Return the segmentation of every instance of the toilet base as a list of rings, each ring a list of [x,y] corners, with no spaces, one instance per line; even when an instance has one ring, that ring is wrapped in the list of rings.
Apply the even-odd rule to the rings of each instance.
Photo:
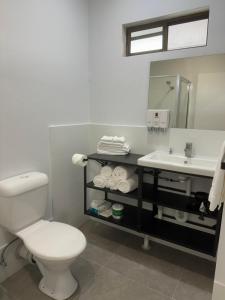
[[[43,293],[52,298],[56,300],[64,300],[70,297],[77,290],[78,284],[68,267],[67,268],[63,270],[46,268],[46,265],[43,269],[43,265],[38,260],[38,265],[41,272],[43,276],[39,284],[39,288]]]
[[[58,300],[63,300],[67,299],[74,294],[77,289],[78,285],[77,281],[74,278],[74,281],[73,286],[69,287],[68,289],[63,291],[55,289],[52,289],[47,286],[46,286],[44,278],[40,281],[39,286],[39,288],[43,293],[52,298]]]

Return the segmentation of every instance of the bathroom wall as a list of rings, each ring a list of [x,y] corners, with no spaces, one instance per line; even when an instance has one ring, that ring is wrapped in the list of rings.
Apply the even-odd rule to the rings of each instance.
[[[90,34],[90,46],[89,50],[90,56],[91,85],[90,89],[91,93],[91,117],[93,122],[113,124],[138,125],[144,125],[148,96],[149,72],[150,61],[152,61],[207,54],[217,53],[221,53],[225,51],[225,43],[223,30],[225,23],[223,13],[225,6],[225,2],[222,0],[215,1],[211,0],[192,0],[188,1],[184,0],[163,1],[145,0],[136,0],[132,1],[126,0],[116,0],[112,1],[96,0],[90,2],[90,20],[89,24]],[[210,12],[208,46],[196,48],[170,51],[163,53],[158,53],[134,56],[132,57],[124,57],[124,39],[122,27],[123,24],[130,23],[137,21],[195,9],[201,7],[209,6]]]
[[[184,142],[193,139],[198,155],[208,151],[207,148],[212,149],[214,142],[216,143],[213,153],[218,153],[221,143],[224,138],[224,132],[215,131],[212,133],[197,130],[191,131],[175,130],[172,137],[168,134],[164,135],[152,136],[138,126],[144,126],[146,122],[145,118],[148,99],[149,71],[150,62],[154,61],[186,57],[225,52],[225,42],[224,35],[225,21],[224,17],[225,5],[225,0],[174,0],[169,1],[139,0],[116,0],[110,1],[100,0],[90,1],[90,19],[89,23],[90,45],[89,49],[91,81],[90,84],[91,106],[91,120],[98,127],[96,137],[100,137],[101,128],[102,124],[113,125],[125,125],[130,128],[120,127],[116,128],[112,126],[103,133],[111,133],[122,134],[127,133],[127,137],[131,142],[137,152],[142,149],[147,150],[165,148],[169,145],[169,140],[178,150],[183,151]],[[125,57],[124,38],[122,27],[123,24],[132,23],[138,21],[196,9],[200,7],[209,7],[210,11],[210,15],[208,37],[208,46],[204,47],[170,51],[163,53],[158,53],[142,55],[130,57]],[[214,300],[219,300],[225,298],[225,278],[222,271],[225,267],[225,260],[220,249],[216,274],[217,286],[215,285]],[[220,247],[223,247],[225,224],[223,223],[221,234],[221,242]],[[215,292],[221,287],[222,293],[218,296]],[[205,147],[201,147],[200,140],[206,142]],[[213,141],[207,136],[213,134]]]
[[[49,131],[48,126],[54,124],[69,124],[86,123],[89,119],[88,65],[88,3],[84,0],[47,0],[43,1],[35,0],[0,0],[0,126],[0,179],[31,170],[37,170],[49,173]],[[22,265],[16,259],[8,250],[9,269],[0,267],[0,281],[7,277]],[[80,196],[80,183],[76,180],[62,176],[57,183],[59,189],[65,190],[70,185],[69,181],[73,182],[74,199],[77,201],[76,195]],[[74,145],[74,151],[81,149],[85,152],[86,142],[80,135],[84,133],[81,125],[74,129],[74,141],[78,136],[79,146]],[[51,150],[55,158],[59,151],[59,141],[61,130],[59,128],[54,130]],[[75,223],[72,217],[77,207],[73,206],[73,211],[67,206],[63,210],[64,218],[58,214],[58,219],[66,220],[66,208],[68,215],[68,222]],[[0,229],[0,251],[12,237],[4,231]],[[61,209],[64,199],[55,198],[54,206],[56,210]],[[71,146],[65,138],[64,153],[70,153]],[[54,171],[59,171],[54,164],[54,159],[52,167]],[[60,178],[52,176],[55,181]],[[69,128],[68,137],[72,133]],[[80,209],[79,202],[76,210]]]
[[[50,136],[50,153],[51,175],[51,193],[53,208],[52,206],[54,220],[64,222],[72,225],[78,227],[84,222],[85,218],[83,212],[84,208],[83,184],[83,168],[72,165],[72,157],[74,153],[89,153],[89,138],[90,124],[71,124],[73,125],[50,126],[49,130]]]

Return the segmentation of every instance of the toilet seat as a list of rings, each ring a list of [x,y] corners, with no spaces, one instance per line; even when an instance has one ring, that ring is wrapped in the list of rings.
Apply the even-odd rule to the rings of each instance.
[[[82,253],[86,246],[86,239],[82,232],[76,228],[66,224],[58,222],[52,222],[41,220],[17,233],[17,236],[21,238],[27,248],[32,254],[38,258],[50,261],[59,261],[72,259]]]

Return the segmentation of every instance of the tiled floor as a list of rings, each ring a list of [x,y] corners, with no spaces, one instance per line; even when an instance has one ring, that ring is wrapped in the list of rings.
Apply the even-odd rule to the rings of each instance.
[[[142,239],[107,226],[90,221],[81,228],[88,240],[88,245],[86,250],[77,260],[74,264],[72,269],[74,275],[79,282],[79,289],[71,300],[167,300],[211,300],[211,295],[213,283],[214,269],[214,264],[191,255],[185,254],[179,251],[154,243],[151,250],[146,252],[141,249]],[[3,285],[14,298],[18,300],[48,300],[50,299],[39,291],[37,286],[41,277],[39,272],[35,266],[29,265],[7,280]]]

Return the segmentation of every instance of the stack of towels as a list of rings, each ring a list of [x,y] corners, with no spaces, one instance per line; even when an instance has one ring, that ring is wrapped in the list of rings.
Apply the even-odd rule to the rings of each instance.
[[[100,140],[97,145],[97,153],[101,154],[116,155],[125,155],[129,153],[130,151],[130,147],[126,142],[125,137],[109,136],[103,136]]]
[[[134,190],[138,187],[138,177],[135,173],[135,168],[129,167],[119,166],[115,167],[108,165],[101,168],[100,174],[94,177],[93,182],[96,187],[103,188],[108,188],[112,190],[118,190],[123,193],[128,193]]]

